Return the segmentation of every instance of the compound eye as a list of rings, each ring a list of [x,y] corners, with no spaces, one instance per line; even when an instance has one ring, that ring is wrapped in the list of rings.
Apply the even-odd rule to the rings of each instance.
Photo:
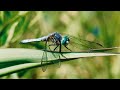
[[[66,41],[67,45],[69,42],[70,41]]]

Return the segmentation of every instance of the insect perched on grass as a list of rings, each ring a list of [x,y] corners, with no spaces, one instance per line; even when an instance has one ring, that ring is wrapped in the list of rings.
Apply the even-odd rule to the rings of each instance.
[[[74,37],[69,35],[63,36],[59,33],[58,32],[54,32],[50,34],[49,35],[34,39],[26,39],[21,41],[21,43],[37,42],[41,41],[42,43],[42,41],[45,42],[45,49],[41,60],[41,64],[42,64],[46,63],[48,59],[47,58],[47,47],[49,47],[50,51],[56,51],[57,49],[59,53],[60,53],[67,50],[68,51],[72,52],[73,51],[80,51],[80,50],[85,48],[83,48],[84,46],[87,50],[90,49],[90,52],[93,48],[96,49],[94,48],[99,48],[103,47],[101,44],[94,42],[81,39]],[[45,71],[47,67],[48,66],[45,66],[41,68],[43,69],[41,70]],[[51,46],[56,46],[52,49],[54,50],[51,50],[50,46],[51,48]],[[60,60],[60,54],[57,56],[54,57],[59,57]],[[48,43],[51,42],[51,44]],[[64,48],[62,47],[63,45],[64,47]],[[62,54],[61,55],[64,57]],[[60,61],[59,64],[60,66]]]

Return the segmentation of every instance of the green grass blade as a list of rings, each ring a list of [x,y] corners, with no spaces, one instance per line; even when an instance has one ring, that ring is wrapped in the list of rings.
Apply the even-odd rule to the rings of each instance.
[[[42,55],[44,51],[40,50],[27,49],[13,48],[8,48],[6,49],[0,49],[0,69],[1,67],[0,72],[0,76],[2,76],[14,73],[15,72],[17,72],[21,70],[28,69],[32,68],[39,67],[46,65],[51,65],[57,63],[58,63],[58,60],[55,58],[54,57],[51,52],[47,52],[49,62],[45,64],[41,65],[40,61],[42,57]],[[74,52],[63,52],[63,54],[66,58],[63,57],[59,60],[62,62],[73,60],[81,58],[89,57],[100,56],[107,56],[120,55],[120,53],[104,53],[100,52],[94,53],[90,53]],[[58,55],[57,51],[56,53],[54,51],[55,55],[57,52]],[[10,64],[8,63],[12,63],[12,65]],[[54,59],[54,63],[53,62]]]

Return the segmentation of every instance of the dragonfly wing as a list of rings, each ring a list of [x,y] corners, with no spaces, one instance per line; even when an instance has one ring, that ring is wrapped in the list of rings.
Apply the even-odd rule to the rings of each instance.
[[[63,52],[64,51],[71,51],[69,50],[74,51],[78,51],[76,52],[80,51],[78,52],[85,50],[98,49],[103,48],[103,46],[99,43],[91,41],[86,40],[79,38],[77,38],[73,36],[68,35],[70,40],[69,44],[68,44],[66,49],[64,48]],[[68,47],[70,50],[67,49]]]
[[[47,64],[47,60],[48,60],[47,56],[47,52],[45,51],[44,50],[43,55],[41,61],[41,65],[44,65],[42,67],[42,71],[45,72],[47,68],[47,65],[44,64]]]

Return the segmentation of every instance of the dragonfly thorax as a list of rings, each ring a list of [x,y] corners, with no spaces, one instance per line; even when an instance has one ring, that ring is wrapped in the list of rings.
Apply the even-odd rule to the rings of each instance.
[[[62,38],[62,37],[59,33],[55,32],[49,37],[49,41],[50,40],[56,45],[60,45]]]
[[[55,32],[54,37],[55,39],[61,41],[62,39],[62,37],[59,33]]]
[[[61,41],[61,44],[67,46],[68,45],[70,40],[68,36],[64,36]]]

